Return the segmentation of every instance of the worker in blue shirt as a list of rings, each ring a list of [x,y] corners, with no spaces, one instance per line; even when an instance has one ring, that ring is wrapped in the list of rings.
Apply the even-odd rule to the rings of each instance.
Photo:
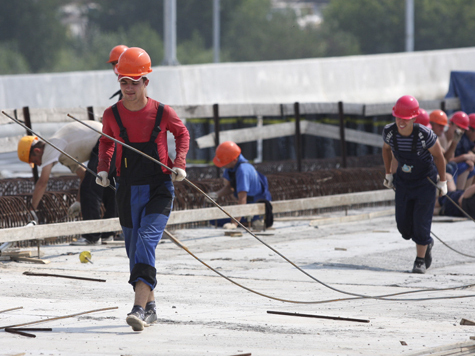
[[[383,130],[383,138],[384,142],[382,153],[386,173],[384,184],[387,188],[395,189],[396,221],[398,229],[404,239],[412,239],[416,244],[416,251],[417,255],[412,272],[417,273],[425,273],[432,263],[432,256],[431,251],[434,242],[430,235],[431,226],[436,196],[436,185],[441,196],[447,194],[447,188],[445,162],[442,149],[434,132],[423,125],[413,123],[419,114],[419,104],[414,97],[407,95],[399,99],[393,109],[394,123],[387,125]],[[391,165],[393,154],[398,163],[397,172],[393,175],[391,171]]]
[[[271,199],[271,195],[268,188],[268,182],[266,177],[255,169],[244,157],[241,153],[240,147],[235,143],[231,141],[225,141],[217,147],[215,156],[213,162],[217,167],[224,168],[223,179],[225,184],[219,191],[207,193],[213,200],[232,194],[238,199],[238,204],[242,204],[262,202],[266,203],[266,221],[262,221],[258,216],[253,217],[252,226],[257,229],[262,229],[264,222],[266,227],[270,227],[272,224],[271,211],[269,212],[272,208],[270,204]],[[237,223],[228,219],[220,219],[217,224],[227,229],[233,229],[237,227]],[[241,222],[241,217],[235,219]]]

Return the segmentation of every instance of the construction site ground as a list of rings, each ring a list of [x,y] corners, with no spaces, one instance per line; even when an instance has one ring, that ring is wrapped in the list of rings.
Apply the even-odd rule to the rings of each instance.
[[[133,304],[133,290],[128,284],[129,270],[125,249],[121,244],[84,247],[61,244],[41,247],[41,258],[51,262],[47,264],[6,261],[0,262],[0,310],[23,307],[0,313],[0,355],[201,355],[220,356],[243,355],[261,356],[290,355],[465,355],[474,352],[475,325],[461,325],[462,319],[475,321],[475,286],[457,290],[431,291],[393,296],[400,300],[359,299],[328,288],[305,275],[246,232],[241,237],[225,236],[225,229],[196,228],[171,231],[191,252],[218,271],[250,289],[278,298],[297,301],[334,301],[317,304],[297,304],[273,300],[242,289],[208,269],[168,239],[163,239],[156,250],[158,279],[156,294],[159,321],[142,332],[134,332],[124,321]],[[458,287],[475,283],[475,259],[454,252],[437,240],[433,249],[434,264],[424,275],[410,274],[415,256],[415,243],[401,239],[396,227],[394,214],[384,214],[390,206],[347,211],[358,221],[348,222],[343,211],[313,217],[276,220],[273,228],[258,236],[312,276],[333,288],[350,293],[377,296],[425,289]],[[432,225],[432,232],[455,249],[475,256],[474,222],[468,220],[451,222],[439,218]],[[44,322],[27,326],[52,328],[52,331],[30,331],[36,338],[5,332],[4,327],[113,307],[117,308]],[[27,276],[29,272],[103,279],[107,282],[99,282],[47,276]],[[331,319],[271,314],[267,311],[285,312],[338,318]],[[79,253],[90,250],[92,263],[80,263]],[[368,212],[382,212],[378,218]],[[35,258],[37,248],[29,248]],[[429,300],[423,298],[447,298]]]

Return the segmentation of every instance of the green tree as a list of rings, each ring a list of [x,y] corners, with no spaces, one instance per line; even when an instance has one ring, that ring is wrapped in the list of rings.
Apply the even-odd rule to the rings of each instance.
[[[0,75],[13,74],[18,74],[25,73],[29,72],[29,67],[28,63],[21,53],[17,51],[12,49],[6,44],[2,44],[0,47]]]
[[[18,51],[28,63],[30,68],[33,72],[43,71],[51,67],[54,63],[60,51],[66,44],[67,39],[66,34],[66,30],[59,20],[59,6],[62,2],[59,0],[24,0],[20,1],[0,0],[0,7],[2,10],[0,13],[0,43],[14,43]]]

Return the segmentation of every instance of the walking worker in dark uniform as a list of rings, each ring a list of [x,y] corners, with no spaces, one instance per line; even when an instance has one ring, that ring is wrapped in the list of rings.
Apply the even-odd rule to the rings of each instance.
[[[120,57],[117,67],[118,77],[123,95],[123,99],[105,110],[103,117],[103,133],[123,142],[173,168],[176,173],[170,171],[136,152],[119,144],[117,145],[116,162],[118,180],[116,198],[119,210],[119,218],[124,236],[126,249],[130,264],[130,276],[129,283],[134,287],[135,299],[133,308],[126,318],[126,322],[137,332],[157,320],[154,290],[157,284],[155,261],[155,250],[161,238],[171,212],[174,195],[173,181],[182,181],[186,176],[185,168],[190,136],[185,126],[173,109],[146,96],[146,88],[150,80],[145,76],[152,72],[150,57],[142,48],[133,47],[127,49]],[[107,173],[109,169],[115,142],[103,135],[100,140],[97,184],[108,186]],[[173,163],[168,155],[167,130],[174,135],[176,143],[176,158]]]
[[[383,131],[383,157],[386,173],[384,185],[389,188],[395,188],[396,196],[396,219],[398,230],[406,240],[412,239],[416,244],[417,255],[412,272],[417,273],[425,273],[426,269],[430,267],[432,260],[431,250],[434,242],[430,235],[432,219],[436,196],[436,184],[441,196],[447,194],[447,187],[444,156],[440,145],[434,132],[423,125],[415,124],[415,119],[419,114],[419,104],[414,97],[406,95],[399,99],[393,109],[393,114],[396,122],[385,127]],[[394,177],[391,173],[392,153],[398,162],[398,167]],[[437,172],[440,177],[437,181]],[[429,182],[428,177],[433,183]]]

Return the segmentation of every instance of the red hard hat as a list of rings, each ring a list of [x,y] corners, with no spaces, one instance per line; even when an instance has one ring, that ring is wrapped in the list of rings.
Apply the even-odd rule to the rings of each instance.
[[[473,113],[468,115],[469,119],[469,125],[470,127],[475,129],[475,113]]]
[[[119,46],[115,46],[111,51],[109,55],[109,61],[108,59],[107,63],[117,62],[120,56],[124,51],[128,49],[128,47],[124,45],[117,45]]]
[[[116,72],[119,76],[134,77],[140,77],[146,75],[152,71],[151,66],[151,60],[149,56],[146,51],[140,48],[136,47],[132,47],[127,49],[120,55],[118,63],[116,67]]]
[[[462,129],[464,130],[468,130],[469,126],[469,118],[468,116],[465,112],[461,111],[456,111],[452,116],[450,120],[450,122],[452,122]]]
[[[441,125],[445,126],[448,124],[448,120],[447,116],[444,111],[440,110],[435,110],[431,112],[430,117],[430,122],[436,123]]]
[[[428,114],[427,114],[426,110],[422,109],[419,109],[419,115],[416,117],[415,122],[423,125],[427,127],[432,128],[430,123],[430,119]]]
[[[413,97],[408,95],[406,95],[400,98],[399,98],[394,107],[392,112],[393,116],[397,117],[402,119],[409,120],[415,117],[419,114],[419,104],[417,100]]]
[[[231,141],[227,141],[222,143],[218,146],[216,150],[216,154],[212,162],[218,167],[222,167],[230,163],[240,155],[241,151],[240,147],[235,143]]]

